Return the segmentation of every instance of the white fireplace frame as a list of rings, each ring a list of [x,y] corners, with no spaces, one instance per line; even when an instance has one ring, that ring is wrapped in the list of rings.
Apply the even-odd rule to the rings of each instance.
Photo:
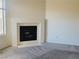
[[[25,45],[29,44],[27,45],[31,44],[35,44],[39,43],[40,45],[41,41],[40,43],[41,35],[40,37],[41,31],[40,32],[41,28],[41,23],[17,23],[17,33],[18,45]],[[26,41],[20,42],[20,31],[19,27],[21,26],[37,26],[37,40],[31,41]]]
[[[12,46],[22,47],[31,46],[39,45],[45,42],[44,35],[45,35],[44,32],[44,20],[29,20],[31,21],[27,20],[15,20],[17,21],[13,20],[12,23]],[[19,26],[37,26],[37,40],[31,41],[26,41],[20,42],[19,34],[20,30],[19,32]]]

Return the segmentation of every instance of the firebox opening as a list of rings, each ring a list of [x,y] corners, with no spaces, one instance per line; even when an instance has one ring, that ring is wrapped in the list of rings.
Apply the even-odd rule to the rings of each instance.
[[[37,40],[37,26],[20,26],[20,39],[21,43],[23,41],[30,41]]]

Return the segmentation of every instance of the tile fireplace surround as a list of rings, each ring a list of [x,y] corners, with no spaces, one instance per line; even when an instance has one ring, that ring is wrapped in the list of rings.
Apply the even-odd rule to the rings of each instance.
[[[39,44],[44,43],[44,20],[20,20],[16,19],[18,20],[13,20],[11,21],[12,27],[12,46],[19,47],[32,46],[37,45],[41,45]],[[20,39],[20,29],[19,31],[20,27],[21,26],[37,26],[37,40],[32,41],[34,40],[30,41],[25,41],[21,42]]]

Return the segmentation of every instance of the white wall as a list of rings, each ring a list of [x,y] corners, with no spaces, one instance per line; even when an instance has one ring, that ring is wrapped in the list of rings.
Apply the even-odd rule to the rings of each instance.
[[[46,18],[48,22],[48,30],[47,28],[48,32],[47,36],[48,38],[47,37],[49,43],[50,42],[57,43],[70,44],[75,45],[79,45],[79,23],[78,25],[79,21],[79,17],[78,19],[79,13],[79,1],[77,0],[47,0],[46,3]],[[22,20],[23,19],[28,20],[26,19],[31,20],[36,19],[40,20],[44,19],[45,13],[44,14],[45,10],[45,0],[7,0],[7,38],[8,44],[6,42],[6,40],[3,35],[2,37],[1,35],[0,40],[0,49],[1,47],[5,47],[5,45],[10,45],[11,45],[12,34],[11,29],[12,31],[11,24],[12,26],[11,21],[14,20],[18,19]]]
[[[79,45],[79,23],[78,25],[79,21],[79,17],[78,19],[79,15],[79,0],[46,0],[46,18],[48,22],[48,26],[47,24],[48,28],[48,31],[47,29],[48,33],[48,39],[47,37],[48,41],[49,42],[57,43],[66,44],[75,45]]]
[[[24,20],[25,21],[30,20],[28,21],[39,20],[44,20],[45,18],[45,0],[7,0],[7,7],[8,5],[7,9],[7,13],[8,11],[7,16],[7,38],[9,42],[9,43],[11,46],[12,36],[13,38],[12,33],[13,33],[12,30],[12,25],[13,25],[12,21],[16,21],[15,22],[18,20],[19,21],[23,21]],[[14,31],[15,33],[15,30]]]
[[[0,49],[4,48],[8,46],[7,43],[8,43],[6,39],[6,36],[1,34],[0,37]]]

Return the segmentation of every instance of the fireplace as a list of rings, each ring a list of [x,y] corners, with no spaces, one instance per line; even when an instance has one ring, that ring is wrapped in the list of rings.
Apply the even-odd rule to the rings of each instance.
[[[23,47],[30,46],[41,45],[39,44],[44,43],[44,20],[29,20],[21,19],[23,20],[16,19],[14,20],[12,20],[12,46]],[[16,20],[16,21],[15,22],[15,20]]]
[[[30,41],[37,40],[37,26],[19,26],[20,28],[19,27],[20,31],[20,42],[26,41]]]

